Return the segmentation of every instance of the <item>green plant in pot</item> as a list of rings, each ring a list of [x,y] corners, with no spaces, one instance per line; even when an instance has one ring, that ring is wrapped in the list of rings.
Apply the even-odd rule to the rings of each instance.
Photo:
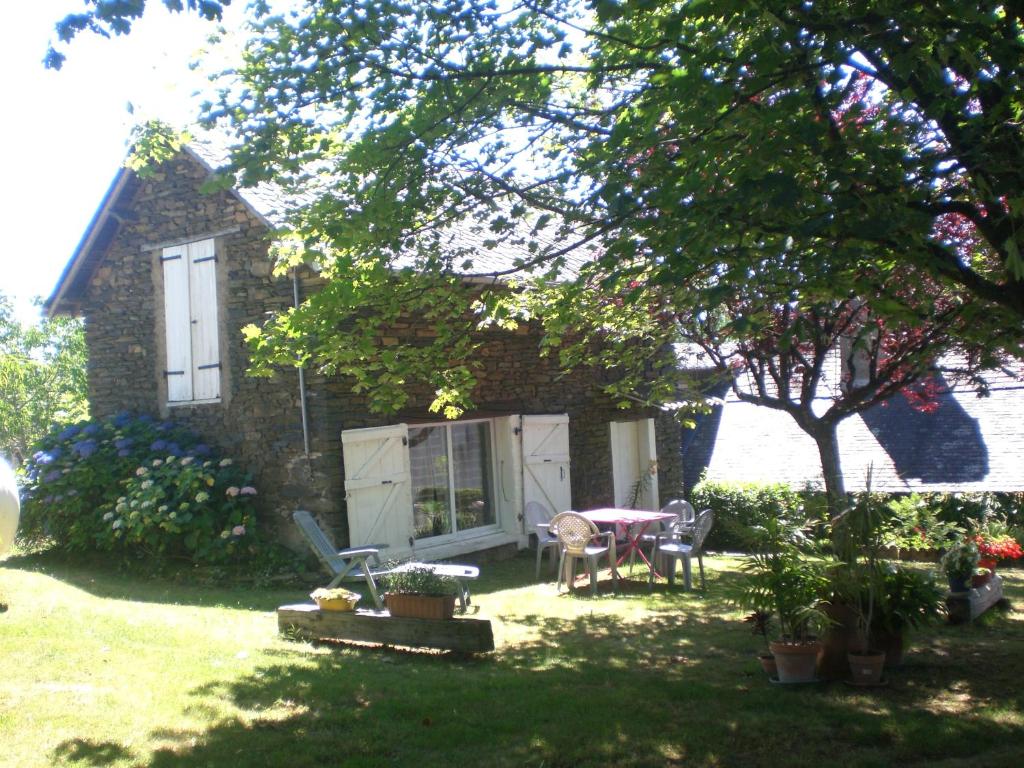
[[[955,593],[969,591],[972,577],[978,567],[979,557],[978,545],[973,540],[965,539],[960,539],[949,548],[941,559],[941,565],[949,584],[950,591]]]
[[[906,633],[940,619],[943,615],[945,604],[945,594],[932,573],[908,568],[890,563],[882,566],[879,598],[871,627],[872,645],[886,652],[885,667],[890,668],[897,667],[902,663]]]
[[[872,629],[884,589],[884,574],[879,555],[884,543],[884,524],[887,511],[870,492],[871,478],[869,469],[867,480],[867,490],[858,497],[856,503],[833,520],[833,546],[840,560],[834,567],[832,577],[835,598],[840,600],[852,611],[856,629],[856,643],[848,648],[847,657],[852,683],[870,685],[880,683],[885,663],[886,652],[875,645]]]
[[[386,589],[384,600],[390,614],[397,617],[440,619],[449,619],[453,617],[457,585],[453,578],[437,574],[431,568],[393,565],[398,570],[393,570],[384,577]]]
[[[736,596],[737,602],[744,607],[759,612],[766,612],[777,616],[780,637],[768,645],[775,659],[779,681],[786,683],[810,682],[816,679],[817,659],[822,646],[816,635],[828,621],[821,607],[828,584],[823,562],[815,556],[813,540],[806,535],[803,524],[777,518],[768,520],[759,530],[756,540],[757,551],[749,557],[742,567],[743,573]]]

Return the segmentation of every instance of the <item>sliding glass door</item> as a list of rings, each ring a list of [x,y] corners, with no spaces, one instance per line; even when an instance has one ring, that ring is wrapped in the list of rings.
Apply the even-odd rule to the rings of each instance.
[[[409,447],[415,538],[420,539],[456,534],[460,532],[497,524],[496,507],[493,492],[493,455],[490,423],[486,421],[471,421],[446,424],[435,424],[409,427]]]

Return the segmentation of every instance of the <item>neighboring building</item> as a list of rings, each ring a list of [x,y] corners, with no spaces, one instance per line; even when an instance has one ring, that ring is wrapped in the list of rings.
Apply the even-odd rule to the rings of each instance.
[[[929,412],[913,409],[902,394],[841,422],[838,429],[842,469],[847,491],[864,490],[867,471],[871,467],[872,489],[881,492],[941,492],[1024,491],[1024,368],[986,373],[990,394],[981,398],[970,388],[947,387],[940,377],[937,407]],[[782,482],[794,488],[823,487],[821,464],[814,441],[784,412],[739,401],[724,385],[713,393],[724,401],[709,414],[699,418],[695,429],[684,432],[683,451],[685,486],[687,494],[706,472],[708,479],[743,482]]]
[[[625,502],[659,456],[657,475],[643,484],[641,507],[657,507],[660,487],[667,495],[682,488],[678,427],[670,417],[620,411],[600,391],[600,373],[582,370],[561,378],[553,360],[539,356],[536,330],[485,332],[479,385],[472,395],[480,409],[448,423],[428,411],[433,392],[413,391],[407,409],[392,418],[373,414],[344,378],[309,375],[303,384],[294,369],[269,380],[246,377],[248,355],[239,329],[287,307],[320,284],[314,272],[302,272],[291,279],[274,279],[268,254],[274,200],[264,194],[237,191],[199,192],[213,167],[190,147],[146,178],[120,170],[47,304],[48,313],[84,316],[88,356],[89,399],[93,415],[100,418],[124,410],[174,418],[251,468],[260,490],[261,518],[287,542],[297,543],[288,516],[298,507],[313,511],[341,544],[388,543],[391,557],[407,554],[413,541],[418,555],[429,559],[526,544],[521,511],[533,499],[556,511]],[[399,339],[414,339],[419,328],[412,322]]]

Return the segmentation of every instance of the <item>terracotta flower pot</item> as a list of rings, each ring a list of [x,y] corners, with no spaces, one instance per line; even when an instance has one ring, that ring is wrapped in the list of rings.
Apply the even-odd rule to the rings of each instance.
[[[978,567],[987,569],[989,572],[989,578],[995,575],[996,572],[997,560],[993,558],[981,558],[978,562]]]
[[[763,653],[758,656],[759,661],[766,674],[771,678],[777,678],[778,676],[777,664],[773,655],[768,653]]]
[[[870,651],[866,652],[849,652],[848,657],[852,683],[859,685],[878,685],[882,679],[882,675],[885,665],[886,654],[883,652]]]
[[[978,588],[983,587],[991,581],[993,575],[991,571],[985,573],[972,575],[971,586],[974,588]]]
[[[401,593],[385,593],[384,598],[386,606],[391,616],[397,617],[435,619],[452,619],[454,615],[455,596],[442,596]]]
[[[822,650],[822,643],[816,640],[795,642],[779,641],[770,643],[770,649],[775,658],[778,674],[778,681],[784,683],[794,683],[815,682],[816,678],[818,658]]]

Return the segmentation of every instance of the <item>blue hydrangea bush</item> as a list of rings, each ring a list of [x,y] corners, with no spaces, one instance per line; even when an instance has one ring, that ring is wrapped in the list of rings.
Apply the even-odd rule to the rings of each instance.
[[[220,563],[255,551],[254,502],[257,492],[248,476],[231,459],[221,457],[192,432],[172,422],[121,413],[113,418],[57,427],[41,440],[23,472],[21,537],[29,543],[45,543],[60,550],[115,552],[128,556],[145,556],[158,560],[180,558],[207,564]]]

